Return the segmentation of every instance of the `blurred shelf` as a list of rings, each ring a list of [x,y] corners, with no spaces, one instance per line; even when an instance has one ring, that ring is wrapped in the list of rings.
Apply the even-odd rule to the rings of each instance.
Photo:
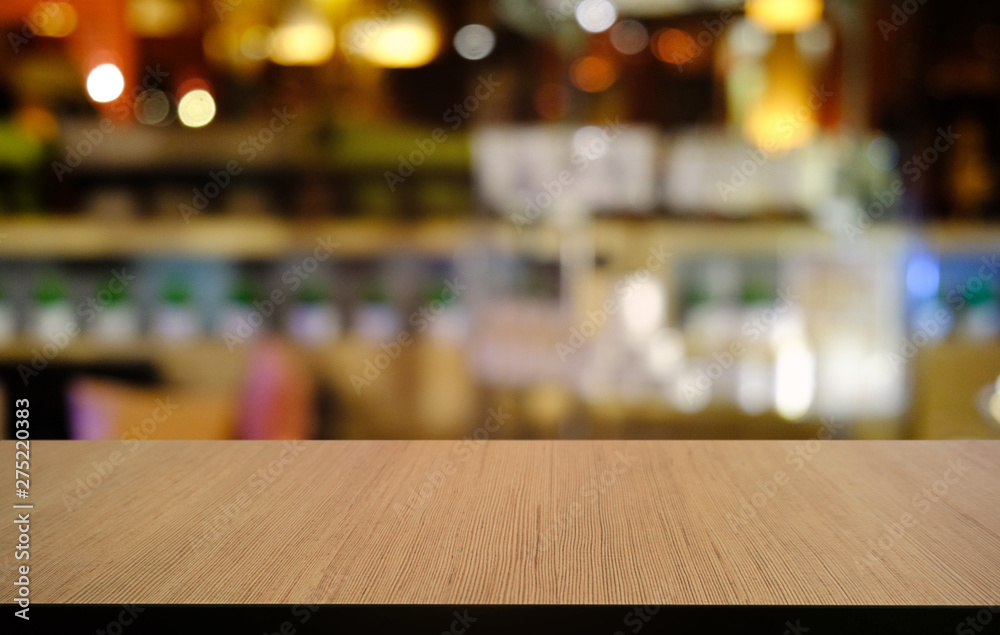
[[[162,220],[138,222],[100,222],[88,219],[50,217],[0,221],[0,256],[20,258],[76,258],[80,259],[149,256],[260,257],[279,255],[288,250],[294,243],[291,226],[276,220],[264,219],[198,219],[187,226],[179,221]]]
[[[100,222],[88,219],[51,217],[0,221],[0,257],[83,259],[149,257],[252,258],[278,258],[299,252],[311,252],[318,246],[317,241],[330,241],[336,245],[335,256],[362,257],[404,251],[430,256],[448,257],[470,240],[470,228],[464,223],[438,221],[416,224],[348,220],[311,223],[292,223],[272,218],[196,218],[188,225],[172,220],[159,220],[124,222]]]
[[[415,222],[356,219],[315,221],[289,221],[266,217],[194,217],[188,225],[173,219],[116,222],[73,217],[0,218],[0,258],[47,258],[80,259],[148,257],[253,258],[275,258],[314,251],[318,241],[325,240],[336,244],[335,257],[365,258],[401,252],[445,259],[480,245],[526,257],[553,260],[559,258],[563,232],[548,223],[519,228],[501,219],[432,220]],[[716,222],[658,218],[638,219],[603,218],[581,226],[579,235],[591,239],[597,254],[630,267],[646,258],[650,248],[658,247],[679,255],[726,252],[736,255],[787,255],[830,252],[855,245],[882,246],[898,245],[907,236],[921,237],[932,246],[945,251],[996,250],[1000,242],[1000,225],[943,225],[918,228],[906,225],[882,225],[873,227],[857,243],[814,226],[795,222]]]
[[[1000,250],[1000,226],[995,223],[971,222],[956,222],[925,226],[919,232],[929,247],[938,251],[963,253],[976,252],[986,252],[995,253]]]

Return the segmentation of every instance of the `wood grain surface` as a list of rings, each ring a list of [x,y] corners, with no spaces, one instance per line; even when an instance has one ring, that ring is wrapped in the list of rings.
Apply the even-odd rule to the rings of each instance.
[[[1000,442],[636,441],[503,441],[119,442],[48,441],[31,444],[31,600],[41,603],[604,603],[913,605],[994,604],[1000,599]],[[14,524],[3,521],[0,542],[10,547],[17,541]],[[13,469],[4,468],[4,490],[13,499]],[[4,548],[6,579],[13,575],[13,550]],[[2,457],[13,462],[14,442],[4,441]],[[13,585],[3,584],[2,601],[13,602]]]

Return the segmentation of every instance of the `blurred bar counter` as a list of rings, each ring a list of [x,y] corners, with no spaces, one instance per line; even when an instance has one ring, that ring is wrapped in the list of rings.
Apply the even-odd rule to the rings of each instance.
[[[1000,438],[990,387],[1000,372],[1000,339],[990,335],[990,317],[978,318],[977,340],[958,327],[984,302],[949,303],[944,261],[964,257],[974,264],[997,253],[1000,230],[988,225],[874,226],[856,241],[799,222],[713,222],[645,218],[599,219],[564,228],[542,223],[522,229],[500,220],[402,222],[349,220],[310,223],[261,218],[205,218],[189,225],[158,221],[111,223],[82,219],[24,218],[0,222],[0,284],[6,292],[0,306],[9,327],[0,347],[8,400],[29,384],[16,381],[50,343],[31,331],[32,283],[53,269],[66,275],[66,304],[75,312],[80,332],[41,358],[54,367],[124,363],[145,363],[156,369],[155,387],[132,388],[131,403],[151,403],[164,394],[179,394],[204,405],[206,437],[242,436],[256,333],[233,346],[217,324],[175,340],[153,333],[160,271],[184,262],[196,291],[249,279],[260,293],[240,299],[236,313],[280,290],[294,294],[279,274],[307,261],[321,243],[333,250],[315,277],[336,324],[304,339],[290,329],[294,308],[308,302],[298,295],[264,321],[315,382],[315,425],[296,434],[324,438],[452,438],[475,434],[503,438]],[[77,308],[108,273],[122,267],[138,272],[135,333],[108,340]],[[920,336],[920,302],[932,296],[950,313],[935,337]],[[163,425],[148,438],[197,438],[198,424],[179,430]],[[201,324],[215,323],[234,301],[223,299],[199,313]],[[449,280],[461,280],[462,297],[445,299],[437,288]],[[135,422],[110,420],[105,436],[117,436]],[[920,269],[931,253],[937,273]],[[775,319],[747,327],[770,310]],[[926,293],[927,275],[934,279],[934,293]],[[488,423],[499,408],[501,426]],[[783,309],[782,288],[793,300]]]

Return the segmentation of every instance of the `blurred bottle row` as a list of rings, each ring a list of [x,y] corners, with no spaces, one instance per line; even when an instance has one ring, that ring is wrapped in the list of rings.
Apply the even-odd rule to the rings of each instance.
[[[127,343],[146,337],[171,342],[192,341],[207,337],[222,338],[231,348],[265,330],[277,330],[308,346],[331,341],[348,332],[377,343],[394,340],[402,332],[450,340],[462,339],[469,328],[464,303],[451,280],[422,281],[423,297],[392,302],[383,275],[353,273],[345,284],[335,285],[331,275],[313,276],[312,280],[285,277],[285,283],[276,283],[274,273],[255,270],[220,276],[217,267],[208,266],[191,274],[138,272],[129,266],[112,269],[110,275],[69,275],[52,268],[40,266],[20,280],[0,280],[0,343],[22,338],[60,345],[81,333],[107,344]],[[6,287],[15,287],[20,293],[4,293]],[[405,309],[418,304],[410,313]]]

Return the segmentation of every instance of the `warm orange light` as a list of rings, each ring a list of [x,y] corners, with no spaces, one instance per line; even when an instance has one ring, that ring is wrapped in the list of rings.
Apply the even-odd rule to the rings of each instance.
[[[700,48],[694,38],[683,30],[673,28],[659,31],[654,34],[652,50],[655,56],[662,61],[679,65],[688,64],[700,52]]]
[[[745,7],[747,17],[763,29],[775,32],[792,32],[802,30],[810,27],[822,18],[823,6],[822,0],[747,0]]]
[[[167,37],[184,31],[190,24],[195,11],[191,5],[181,0],[129,0],[126,9],[126,14],[129,26],[135,34],[144,37]]]
[[[39,2],[32,10],[28,20],[32,28],[38,35],[46,37],[66,37],[76,29],[78,19],[76,11],[73,6],[65,2]]]
[[[365,18],[354,20],[345,26],[343,34],[343,47],[350,55],[357,55],[375,65],[390,68],[412,68],[426,65],[434,59],[440,47],[440,34],[436,23],[431,16],[419,11],[411,11],[394,17],[388,21],[372,18]]]
[[[303,10],[295,13],[275,28],[271,40],[271,59],[280,65],[318,65],[328,60],[333,55],[335,39],[332,28],[323,15]]]
[[[586,92],[600,92],[610,87],[617,78],[617,74],[611,63],[602,58],[594,56],[588,56],[578,60],[571,65],[570,72],[570,79],[576,87]]]

